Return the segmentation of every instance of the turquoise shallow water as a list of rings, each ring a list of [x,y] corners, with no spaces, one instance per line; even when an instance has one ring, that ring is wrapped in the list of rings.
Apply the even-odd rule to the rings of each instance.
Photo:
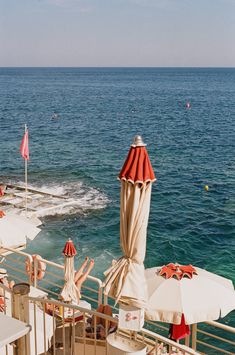
[[[119,244],[119,183],[116,178],[127,154],[134,135],[141,134],[145,140],[151,161],[158,180],[153,189],[148,231],[146,266],[149,267],[169,262],[190,263],[235,280],[235,136],[235,69],[168,69],[108,68],[104,69],[48,68],[1,68],[0,73],[0,144],[1,148],[0,165],[0,176],[16,182],[23,182],[24,165],[19,150],[25,122],[30,128],[30,150],[29,181],[32,186],[42,187],[62,194],[66,191],[80,200],[76,213],[45,217],[41,234],[27,248],[57,262],[62,262],[61,252],[67,237],[73,238],[78,250],[78,263],[86,254],[95,258],[94,274],[102,278],[102,273],[109,265],[112,259],[121,255]],[[235,318],[231,313],[225,320],[235,327]],[[52,112],[57,112],[60,118],[56,121],[51,119]],[[191,109],[184,108],[187,101],[191,102]],[[204,191],[204,184],[209,186],[209,192]]]

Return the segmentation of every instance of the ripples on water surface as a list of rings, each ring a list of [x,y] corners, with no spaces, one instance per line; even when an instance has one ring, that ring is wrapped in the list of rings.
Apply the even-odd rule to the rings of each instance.
[[[0,103],[0,142],[1,147],[0,174],[14,181],[23,181],[24,165],[19,153],[19,145],[23,134],[24,122],[28,124],[30,131],[30,149],[29,180],[31,185],[62,193],[67,190],[78,197],[81,203],[76,213],[58,217],[46,217],[44,226],[39,238],[30,243],[28,249],[58,262],[62,262],[61,250],[67,238],[71,237],[78,247],[79,261],[86,255],[94,257],[96,262],[94,274],[101,276],[114,257],[120,256],[119,239],[119,183],[116,178],[126,156],[134,135],[141,134],[148,145],[148,150],[153,167],[158,179],[153,188],[147,247],[146,266],[152,266],[175,261],[197,265],[235,280],[234,270],[235,260],[235,134],[235,69],[45,69],[1,69],[0,73],[1,98]],[[56,121],[51,119],[52,112],[57,112],[60,118]],[[235,326],[234,318],[230,315],[226,320]],[[191,101],[191,109],[184,108],[187,101]],[[204,191],[205,184],[209,185],[209,192]]]

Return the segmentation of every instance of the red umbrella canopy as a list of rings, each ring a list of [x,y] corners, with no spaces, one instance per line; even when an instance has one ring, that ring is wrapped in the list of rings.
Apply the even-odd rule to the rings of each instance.
[[[69,240],[67,241],[63,250],[63,254],[68,257],[74,257],[77,253],[77,252],[72,240],[71,239],[67,239]]]
[[[135,183],[142,183],[150,181],[155,181],[156,179],[155,175],[153,171],[151,163],[145,145],[142,140],[141,136],[136,136],[132,145],[129,151],[128,155],[121,171],[119,175],[119,180],[125,180],[129,181],[134,184]]]

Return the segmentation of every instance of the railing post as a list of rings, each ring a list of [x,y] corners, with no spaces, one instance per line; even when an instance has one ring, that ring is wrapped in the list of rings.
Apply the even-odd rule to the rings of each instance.
[[[102,305],[103,293],[103,289],[102,286],[101,288],[99,284],[98,297],[98,307],[101,303]]]
[[[185,338],[185,346],[188,346],[189,348],[190,344],[190,337],[188,334]]]
[[[107,305],[108,303],[108,296],[104,294],[104,303],[102,304]]]
[[[193,324],[192,327],[192,349],[195,350],[196,350],[197,344],[197,324]]]
[[[30,285],[26,283],[20,283],[13,286],[12,312],[12,316],[17,319],[27,324],[29,324],[29,302],[28,297],[30,289]],[[16,348],[14,348],[14,355],[30,355],[30,337],[29,332],[28,334],[21,338],[17,340],[16,341]]]

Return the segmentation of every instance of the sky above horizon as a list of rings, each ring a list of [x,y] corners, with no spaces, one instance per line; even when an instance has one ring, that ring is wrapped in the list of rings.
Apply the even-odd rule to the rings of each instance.
[[[179,66],[220,67],[235,67],[235,0],[0,0],[0,66],[33,66],[114,67],[124,66],[137,67]]]

